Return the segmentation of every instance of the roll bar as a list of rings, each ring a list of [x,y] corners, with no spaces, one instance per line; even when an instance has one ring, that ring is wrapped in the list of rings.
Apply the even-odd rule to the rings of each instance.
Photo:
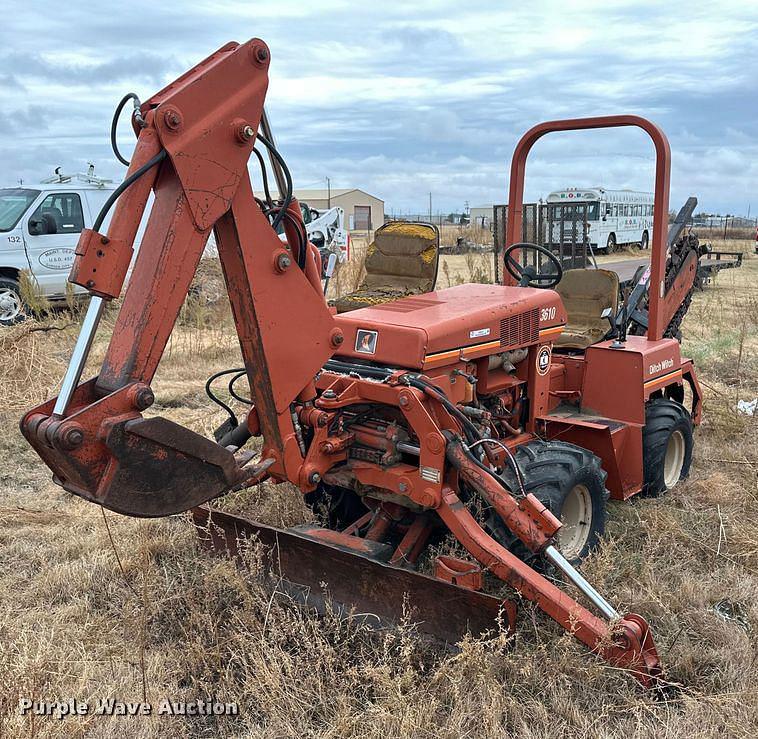
[[[505,249],[519,241],[522,226],[524,182],[527,157],[535,142],[547,133],[564,131],[622,127],[638,127],[647,132],[654,144],[656,155],[654,217],[651,246],[651,274],[649,294],[649,314],[648,337],[651,341],[661,339],[665,330],[663,304],[665,297],[665,271],[671,159],[669,143],[664,133],[657,125],[642,117],[633,115],[616,115],[551,121],[540,123],[525,133],[516,146],[511,163],[508,214],[505,238]],[[507,273],[504,278],[506,284],[515,284]]]

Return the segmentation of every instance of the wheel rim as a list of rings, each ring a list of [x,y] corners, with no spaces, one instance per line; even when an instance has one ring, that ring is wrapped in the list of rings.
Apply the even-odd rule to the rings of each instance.
[[[669,438],[664,461],[664,482],[667,490],[673,488],[680,479],[685,455],[685,442],[684,437],[681,431],[675,430]]]
[[[558,533],[558,539],[559,547],[564,556],[569,560],[577,558],[585,547],[592,523],[592,503],[589,489],[584,484],[578,484],[573,487],[564,500],[561,513],[561,520],[562,526]]]
[[[22,302],[19,294],[11,288],[3,287],[0,290],[0,320],[5,321],[9,321],[18,317],[22,310]]]
[[[611,252],[615,250],[616,243],[615,240],[616,239],[611,236],[609,236],[607,243],[607,249],[610,253]]]

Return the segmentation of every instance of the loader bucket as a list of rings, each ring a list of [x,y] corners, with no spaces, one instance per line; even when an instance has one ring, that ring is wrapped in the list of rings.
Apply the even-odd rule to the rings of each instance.
[[[323,614],[328,604],[346,614],[358,615],[373,627],[382,628],[409,621],[414,624],[419,632],[450,644],[458,642],[467,634],[477,636],[498,628],[501,623],[509,630],[514,629],[516,609],[513,603],[381,561],[391,553],[385,545],[313,526],[283,529],[267,526],[243,517],[200,506],[192,511],[201,543],[207,550],[239,559],[245,540],[257,541],[265,548],[264,570],[269,583],[280,593]]]

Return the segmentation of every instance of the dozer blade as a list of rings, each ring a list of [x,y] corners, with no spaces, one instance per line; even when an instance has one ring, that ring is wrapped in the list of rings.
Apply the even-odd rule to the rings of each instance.
[[[516,609],[514,603],[379,561],[392,553],[387,546],[314,526],[286,530],[264,525],[243,517],[203,507],[193,509],[193,518],[203,545],[208,550],[240,558],[240,543],[246,539],[258,540],[268,553],[264,559],[266,573],[276,590],[323,613],[328,601],[338,609],[359,615],[374,627],[387,627],[405,620],[414,623],[419,631],[449,643],[455,643],[468,633],[477,636],[498,626],[498,619],[510,630],[514,627]]]

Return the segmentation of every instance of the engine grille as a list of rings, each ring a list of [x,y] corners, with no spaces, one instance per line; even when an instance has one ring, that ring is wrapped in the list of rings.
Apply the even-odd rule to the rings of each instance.
[[[511,348],[518,347],[537,342],[539,338],[539,326],[538,309],[536,308],[518,315],[502,319],[500,323],[500,345],[504,348]]]

